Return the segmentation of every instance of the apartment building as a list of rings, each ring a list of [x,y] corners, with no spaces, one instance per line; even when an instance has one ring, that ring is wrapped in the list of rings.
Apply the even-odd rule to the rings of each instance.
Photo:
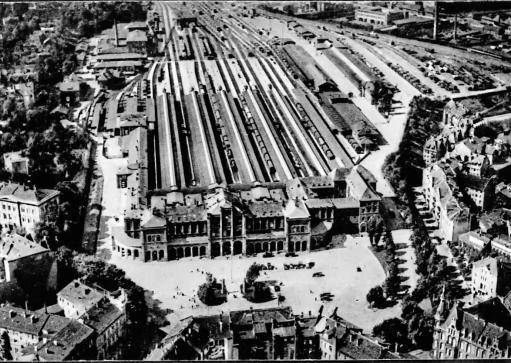
[[[500,259],[488,257],[481,260],[474,262],[472,268],[471,289],[473,296],[480,300],[487,300],[487,299],[499,296],[505,296],[511,289],[510,281],[511,275],[511,264]]]
[[[120,351],[120,346],[125,332],[126,318],[125,303],[126,305],[126,296],[123,290],[112,292],[102,290],[98,287],[92,287],[78,280],[74,280],[57,293],[57,301],[64,311],[64,316],[75,319],[86,325],[94,331],[95,348],[97,353],[96,359],[115,359],[119,357]]]
[[[173,360],[196,359],[247,359],[265,360],[282,359],[322,359],[326,360],[345,359],[400,359],[398,355],[391,353],[374,339],[364,334],[361,329],[339,317],[335,309],[330,315],[323,315],[323,306],[318,315],[307,314],[294,315],[290,307],[273,308],[244,310],[207,316],[189,317],[182,320],[175,326],[168,329],[168,334],[160,343],[165,352],[165,359]]]
[[[449,311],[446,319],[444,319],[445,301],[443,294],[435,316],[436,323],[434,332],[433,353],[434,359],[509,359],[511,355],[511,342],[509,338],[511,334],[511,317],[509,295],[504,298],[495,297],[472,306],[463,308],[456,303]]]
[[[0,183],[0,225],[4,231],[12,231],[16,229],[24,229],[26,233],[33,234],[36,224],[42,220],[46,211],[58,205],[59,197],[59,192],[55,190],[31,188],[17,183],[4,183]]]
[[[462,196],[454,179],[454,171],[444,164],[435,164],[423,170],[423,192],[429,209],[435,218],[439,223],[439,230],[442,237],[451,241],[458,241],[459,235],[470,231],[470,210],[462,200]]]

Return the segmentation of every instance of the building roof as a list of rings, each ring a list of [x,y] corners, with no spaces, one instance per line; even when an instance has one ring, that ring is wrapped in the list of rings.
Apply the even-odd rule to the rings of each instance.
[[[364,201],[371,200],[379,200],[379,196],[371,189],[367,183],[362,177],[360,173],[358,172],[357,168],[353,168],[349,176],[348,181],[351,187],[350,189],[352,194],[356,199]]]
[[[310,198],[305,201],[305,205],[306,205],[308,209],[329,208],[333,208],[333,203],[331,199],[323,198]]]
[[[79,92],[80,88],[80,83],[76,81],[68,81],[66,82],[61,82],[59,86],[60,93],[61,92]]]
[[[141,30],[132,30],[134,31],[130,31],[127,36],[127,42],[147,42],[148,39],[147,38],[146,32]]]
[[[106,61],[94,64],[94,69],[98,69],[115,68],[113,69],[124,67],[140,67],[142,66],[142,62],[138,60],[130,61],[132,60],[128,60],[124,61]]]
[[[295,200],[289,200],[284,210],[284,216],[288,218],[289,219],[306,219],[310,217],[309,213],[303,201],[297,199]]]
[[[120,61],[125,60],[123,61],[132,60],[142,60],[148,58],[144,55],[139,53],[126,52],[128,53],[122,53],[104,54],[100,54],[96,56],[96,60],[99,62],[114,61]]]
[[[230,317],[232,325],[244,326],[251,325],[262,322],[263,323],[268,323],[273,321],[274,319],[278,322],[285,322],[293,319],[292,311],[290,307],[280,307],[278,308],[256,309],[247,310],[235,311],[230,312]]]
[[[9,305],[0,306],[0,328],[38,336],[45,324],[48,316],[47,314],[29,311]]]
[[[21,236],[17,234],[7,235],[3,236],[0,242],[0,257],[5,259],[8,261],[12,261],[24,258],[38,254],[43,253],[49,252],[49,250],[36,243],[29,240],[25,237]]]
[[[358,332],[354,332],[348,331],[337,343],[337,351],[350,358],[355,360],[368,359],[398,359],[398,356],[388,351],[389,350],[368,337]]]
[[[39,205],[45,201],[59,195],[59,191],[48,189],[42,189],[30,188],[26,186],[20,184],[8,182],[9,183],[2,182],[0,185],[0,200],[5,200],[15,202],[21,202],[35,205]]]
[[[258,217],[279,217],[283,216],[283,212],[284,210],[283,206],[281,202],[275,202],[254,202],[248,204],[248,209],[252,214],[253,216]]]
[[[394,25],[398,26],[403,26],[413,24],[433,23],[435,19],[430,18],[414,16],[409,18],[396,20],[393,21]]]
[[[166,219],[155,215],[152,215],[148,221],[144,223],[141,227],[144,228],[161,228],[166,227],[167,224]]]
[[[463,175],[463,178],[462,178],[464,186],[468,188],[480,191],[484,191],[489,184],[492,180],[491,178],[481,178],[471,175]]]
[[[94,288],[90,287],[78,280],[74,280],[61,290],[57,293],[58,297],[64,299],[68,301],[76,307],[84,308],[86,310],[96,305],[103,299],[104,295],[100,292]]]
[[[503,333],[502,330],[497,328],[499,327],[504,329],[509,332],[511,332],[511,312],[507,309],[499,298],[493,298],[467,308],[464,311],[463,324],[466,329],[481,333],[482,334],[496,334],[500,337]],[[489,329],[490,325],[494,325],[496,329]]]
[[[177,205],[172,207],[167,208],[167,212],[166,215],[169,222],[176,223],[196,221],[207,221],[207,211],[204,205],[199,205],[183,206]]]
[[[68,359],[68,357],[77,358],[80,357],[73,357],[72,355],[77,347],[92,336],[93,330],[85,325],[72,319],[67,326],[60,331],[51,339],[45,342],[43,341],[38,344],[37,354],[40,359],[50,361],[60,361]]]
[[[118,319],[123,316],[124,312],[110,302],[103,302],[89,310],[85,316],[83,323],[90,327],[99,335],[110,326]]]
[[[28,157],[24,155],[24,151],[22,149],[21,151],[17,151],[5,153],[3,155],[4,161],[14,162],[19,161],[28,161],[29,159]]]

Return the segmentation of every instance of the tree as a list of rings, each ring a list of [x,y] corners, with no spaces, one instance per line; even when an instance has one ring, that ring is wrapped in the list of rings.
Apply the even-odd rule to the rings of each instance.
[[[378,215],[375,215],[371,216],[368,222],[367,229],[368,234],[370,239],[371,245],[378,244],[379,238],[379,234],[380,236],[383,231],[383,219]]]
[[[252,285],[256,281],[259,276],[261,269],[262,271],[263,265],[261,264],[257,264],[255,261],[248,269],[246,275],[246,281],[248,285]]]
[[[10,115],[16,108],[16,104],[14,99],[10,97],[6,98],[3,104],[3,111],[4,115]]]
[[[13,358],[11,352],[10,339],[8,334],[6,330],[1,334],[0,339],[0,360],[8,361],[13,360]]]
[[[392,318],[384,321],[380,324],[376,325],[373,329],[373,335],[374,335],[383,339],[387,342],[398,348],[408,345],[408,328],[404,321],[398,318]]]
[[[383,307],[386,301],[384,294],[383,288],[379,285],[370,289],[366,297],[366,298],[370,305],[379,308],[379,307]]]
[[[384,287],[385,293],[388,298],[393,298],[397,297],[398,294],[400,289],[400,280],[398,275],[394,274],[389,274],[384,283]]]
[[[216,290],[212,283],[205,282],[199,286],[197,294],[199,298],[204,304],[208,305],[208,306],[221,304],[221,303],[225,301],[219,301],[216,297]]]

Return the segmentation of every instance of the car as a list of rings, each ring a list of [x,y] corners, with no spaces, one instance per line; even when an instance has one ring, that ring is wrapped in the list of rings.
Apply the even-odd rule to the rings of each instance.
[[[297,257],[297,254],[293,252],[289,252],[285,254],[285,257]]]
[[[321,277],[325,276],[324,273],[320,272],[316,272],[311,276],[316,277]]]
[[[274,254],[270,252],[269,253],[268,251],[264,253],[263,258],[267,258],[274,257]]]

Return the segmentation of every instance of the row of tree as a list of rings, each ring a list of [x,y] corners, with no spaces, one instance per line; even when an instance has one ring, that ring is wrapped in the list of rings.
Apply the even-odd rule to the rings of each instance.
[[[423,165],[422,152],[416,145],[424,145],[424,139],[431,135],[439,134],[443,108],[446,102],[422,97],[417,97],[412,100],[408,121],[402,141],[397,152],[388,156],[383,168],[384,174],[394,188],[398,197],[399,207],[404,213],[411,216],[412,230],[411,240],[416,256],[417,272],[420,276],[416,289],[408,296],[404,298],[401,319],[397,318],[385,321],[374,328],[373,333],[379,336],[403,350],[411,349],[415,347],[427,350],[432,348],[434,320],[432,315],[438,302],[442,287],[445,286],[446,299],[449,303],[464,296],[465,292],[454,278],[454,268],[448,265],[444,257],[438,254],[416,209],[414,203],[413,187],[420,173],[417,168]],[[428,301],[432,304],[432,309],[427,312],[419,306]]]
[[[401,289],[401,282],[398,265],[396,258],[396,247],[390,232],[387,231],[383,236],[383,240],[385,251],[385,262],[387,273],[386,279],[383,285],[378,285],[370,289],[366,297],[367,300],[372,307],[379,308],[383,308],[387,307],[391,304],[393,304],[398,297]]]

